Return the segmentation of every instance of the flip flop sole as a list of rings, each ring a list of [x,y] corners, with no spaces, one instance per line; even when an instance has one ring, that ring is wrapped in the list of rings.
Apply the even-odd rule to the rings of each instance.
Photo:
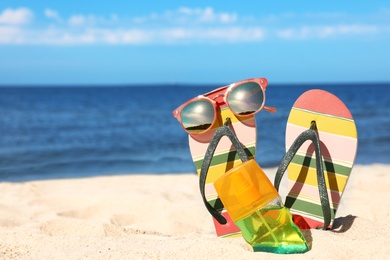
[[[239,228],[234,223],[224,208],[220,200],[214,187],[213,183],[226,172],[236,166],[242,163],[231,142],[228,137],[224,136],[221,139],[215,151],[207,176],[205,188],[206,199],[212,206],[218,210],[222,210],[222,215],[227,219],[228,223],[224,225],[220,224],[213,218],[217,235],[222,237],[235,236],[241,233]],[[226,105],[221,105],[220,110],[219,120],[214,129],[200,135],[189,135],[189,144],[191,155],[197,171],[198,175],[200,174],[201,166],[210,141],[214,134],[217,128],[223,125],[227,118],[231,118],[231,124],[230,126],[240,141],[250,158],[255,157],[256,145],[256,121],[253,116],[242,119],[237,118],[228,108]]]
[[[345,188],[355,160],[357,149],[357,136],[356,125],[350,112],[344,103],[337,97],[330,93],[323,90],[309,90],[300,96],[294,104],[289,116],[286,129],[286,149],[288,150],[291,145],[300,133],[310,128],[311,123],[315,121],[318,135],[320,140],[325,179],[330,203],[332,224],[343,193]],[[285,205],[290,208],[291,212],[295,215],[299,215],[303,217],[309,228],[317,228],[323,226],[323,216],[319,194],[316,173],[316,161],[314,148],[311,142],[307,141],[300,148],[292,160],[288,168],[288,188],[289,192],[286,197]]]

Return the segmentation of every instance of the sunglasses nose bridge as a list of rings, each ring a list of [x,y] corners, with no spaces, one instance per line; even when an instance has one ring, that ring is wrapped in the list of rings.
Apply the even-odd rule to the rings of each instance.
[[[226,95],[221,93],[216,95],[211,99],[213,100],[217,102],[218,102],[217,99],[221,97],[224,98],[225,96]]]

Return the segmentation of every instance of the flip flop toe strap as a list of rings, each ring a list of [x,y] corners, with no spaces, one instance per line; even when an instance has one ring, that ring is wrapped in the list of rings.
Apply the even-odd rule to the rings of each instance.
[[[199,180],[199,186],[203,201],[207,209],[214,218],[221,224],[226,224],[227,220],[213,207],[209,203],[206,198],[205,193],[205,185],[208,171],[214,154],[217,146],[219,142],[223,136],[227,136],[230,140],[235,148],[241,160],[244,162],[249,160],[249,158],[237,137],[233,132],[228,126],[228,122],[222,126],[218,128],[211,140],[205,154],[201,168]]]
[[[320,146],[320,142],[317,134],[312,125],[311,129],[306,130],[297,137],[285,155],[280,164],[277,170],[275,177],[274,184],[275,188],[279,191],[280,182],[288,166],[292,160],[298,150],[305,141],[310,140],[313,142],[315,150],[316,158],[316,164],[317,178],[319,193],[320,200],[323,213],[324,221],[324,225],[321,229],[326,230],[330,224],[331,220],[331,212],[325,179],[324,175],[324,171],[322,161],[322,156]]]

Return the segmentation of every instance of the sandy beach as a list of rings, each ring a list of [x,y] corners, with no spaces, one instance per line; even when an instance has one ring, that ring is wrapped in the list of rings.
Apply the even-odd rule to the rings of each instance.
[[[384,259],[390,256],[389,238],[390,228],[390,165],[372,164],[374,165],[358,165],[354,167],[335,220],[334,229],[330,231],[312,230],[305,232],[305,236],[312,240],[312,249],[303,255],[279,255],[267,253],[253,252],[251,247],[241,238],[219,238],[215,235],[211,217],[203,205],[198,188],[198,178],[195,174],[163,175],[124,175],[74,179],[47,180],[16,183],[0,182],[0,259],[192,259],[266,259],[270,258],[309,259]],[[272,168],[264,170],[272,181],[276,169]],[[281,194],[287,191],[282,189]]]

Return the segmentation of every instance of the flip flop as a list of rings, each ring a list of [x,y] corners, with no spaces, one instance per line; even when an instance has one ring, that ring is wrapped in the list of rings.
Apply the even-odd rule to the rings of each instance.
[[[274,184],[277,190],[284,172],[288,166],[288,193],[286,197],[285,206],[289,208],[293,215],[294,221],[301,229],[318,228],[327,229],[331,227],[355,160],[357,149],[357,132],[355,123],[350,112],[344,103],[336,96],[326,91],[317,89],[305,92],[295,102],[289,116],[286,129],[286,146],[287,152],[277,171]],[[305,141],[310,139],[312,142]]]
[[[304,253],[309,250],[306,241],[298,227],[292,223],[292,219],[290,211],[284,206],[279,195],[274,187],[260,167],[253,159],[249,160],[248,156],[237,137],[229,127],[229,120],[227,120],[224,126],[218,128],[209,144],[205,157],[202,164],[199,180],[200,189],[203,201],[210,214],[221,224],[226,224],[226,219],[208,203],[205,197],[205,182],[214,153],[215,149],[222,137],[226,136],[230,139],[238,154],[243,163],[227,172],[224,175],[214,182],[214,186],[231,217],[240,228],[244,239],[253,247],[254,251],[270,252],[282,254]]]
[[[232,111],[228,107],[225,103],[220,103],[220,112],[219,119],[214,128],[203,134],[193,135],[189,135],[189,145],[192,158],[198,175],[200,175],[201,168],[209,143],[217,129],[224,124],[225,121],[230,117],[230,127],[239,139],[247,154],[251,158],[255,158],[257,133],[256,126],[256,121],[254,116],[246,117],[245,119],[236,117]],[[208,203],[221,213],[228,222],[225,224],[220,224],[216,219],[212,218],[213,220],[217,236],[226,237],[239,235],[241,232],[230,217],[219,198],[215,189],[213,183],[226,172],[232,168],[242,163],[236,151],[228,137],[224,136],[221,139],[214,153],[208,173],[205,186],[205,193]],[[210,92],[204,95],[210,97],[219,95],[215,92]]]
[[[212,154],[207,153],[210,142],[217,130],[226,123],[226,125],[241,144],[245,152],[250,159],[255,157],[257,133],[255,115],[261,110],[265,110],[272,113],[276,112],[276,108],[265,106],[265,90],[268,84],[266,78],[254,78],[241,81],[219,88],[190,100],[183,104],[173,111],[173,116],[179,120],[183,127],[189,135],[189,147],[193,161],[199,177],[201,175],[202,165],[207,163],[207,178],[201,180],[202,186],[201,191],[205,203],[223,215],[223,221],[213,219],[217,235],[220,236],[232,236],[240,234],[240,230],[234,223],[227,212],[219,198],[213,184],[215,181],[228,171],[242,163],[238,155],[236,150],[227,136],[221,136]],[[193,100],[200,101],[198,104],[207,104],[201,99],[207,99],[212,103],[215,109],[213,114],[209,114],[209,109],[203,105],[191,106]],[[263,95],[261,96],[258,87],[252,83],[258,84],[262,89]],[[182,110],[183,108],[186,112],[183,125]],[[239,90],[240,85],[245,87]],[[212,115],[212,123],[210,121]]]

